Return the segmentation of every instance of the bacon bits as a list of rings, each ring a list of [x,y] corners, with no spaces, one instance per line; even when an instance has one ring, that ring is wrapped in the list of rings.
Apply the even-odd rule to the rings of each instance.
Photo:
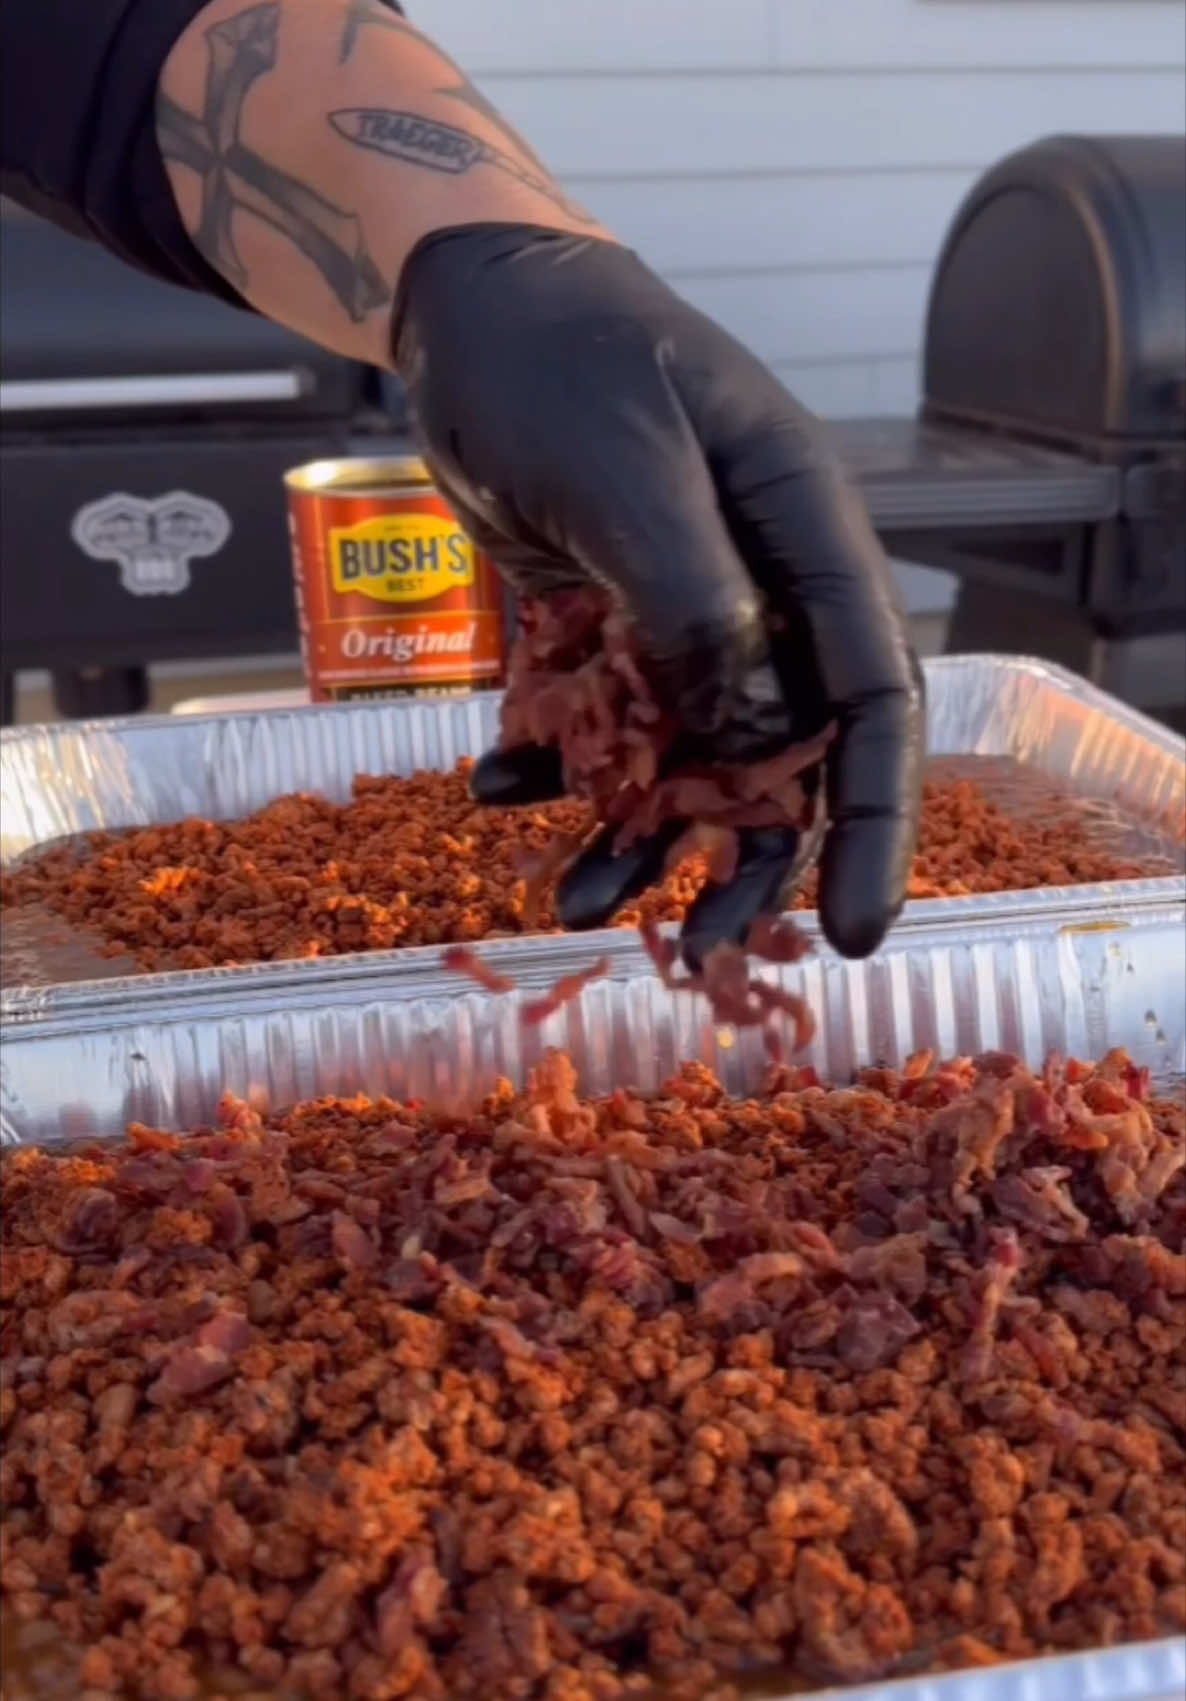
[[[708,952],[701,974],[677,973],[678,948],[674,940],[664,938],[653,925],[641,929],[642,942],[662,982],[670,990],[700,992],[705,996],[717,1021],[738,1028],[761,1027],[769,1059],[776,1064],[782,1061],[781,1042],[772,1021],[779,1013],[789,1017],[793,1026],[793,1049],[797,1052],[809,1045],[817,1028],[814,1015],[802,997],[751,975],[747,959],[751,956],[781,963],[797,961],[811,952],[810,941],[787,920],[760,916],[751,929],[744,949],[721,943]]]
[[[470,949],[457,946],[446,950],[441,957],[441,965],[446,971],[466,977],[484,990],[496,995],[508,993],[515,989],[515,981],[497,972],[475,952]]]
[[[1001,1054],[867,1070],[845,1089],[821,1086],[809,1069],[774,1069],[764,1097],[731,1101],[703,1065],[688,1065],[650,1101],[622,1089],[597,1103],[581,1100],[571,1065],[549,1053],[525,1095],[502,1085],[467,1116],[361,1097],[308,1103],[268,1119],[228,1097],[219,1129],[182,1137],[138,1127],[131,1141],[70,1154],[7,1148],[0,1160],[0,1408],[6,1699],[89,1695],[157,1701],[244,1694],[276,1701],[677,1701],[829,1686],[1181,1633],[1186,1627],[1186,1441],[1182,1429],[1182,1342],[1186,1324],[1186,1131],[1181,1100],[1161,1099],[1123,1053],[1034,1073]],[[225,1239],[223,1188],[240,1204],[244,1234]]]
[[[736,832],[742,827],[808,827],[814,816],[814,806],[801,777],[820,764],[835,729],[751,765],[667,768],[679,729],[676,722],[663,713],[650,691],[625,618],[601,593],[581,590],[519,605],[521,632],[512,649],[502,713],[501,744],[506,750],[529,744],[559,749],[570,794],[592,802],[596,823],[617,826],[616,846],[623,850],[672,821],[689,823],[683,846],[704,855],[716,878],[725,878],[736,864]]]
[[[562,977],[543,996],[524,1003],[521,1014],[525,1027],[539,1026],[567,1005],[579,999],[587,985],[610,974],[610,960],[603,956],[588,968]],[[442,954],[441,966],[448,971],[465,976],[485,990],[497,995],[516,991],[516,982],[496,971],[473,951],[454,947]]]
[[[552,887],[594,826],[593,805],[573,800],[522,810],[480,810],[467,795],[471,762],[449,773],[355,780],[351,801],[339,805],[311,795],[280,798],[246,820],[223,824],[199,820],[85,836],[22,863],[0,875],[0,902],[9,910],[50,911],[102,941],[100,949],[154,971],[474,942],[555,927]],[[1165,861],[1127,857],[1094,841],[1085,818],[1047,788],[1027,788],[1027,808],[1015,818],[978,783],[940,758],[927,781],[910,897],[936,897],[1133,877],[1165,871]],[[709,826],[685,837],[686,855],[648,892],[621,910],[618,925],[682,921],[709,873],[719,882],[729,878],[737,847],[733,829]],[[808,875],[795,907],[815,905],[814,875]],[[973,773],[996,774],[991,760],[972,758]]]

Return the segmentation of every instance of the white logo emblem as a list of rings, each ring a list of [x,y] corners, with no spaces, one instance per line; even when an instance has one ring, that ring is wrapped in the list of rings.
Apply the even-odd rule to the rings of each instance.
[[[191,583],[190,561],[215,554],[224,547],[232,531],[231,520],[220,504],[184,491],[175,491],[155,499],[143,499],[118,492],[82,507],[72,520],[71,535],[78,547],[92,559],[118,562],[122,587],[134,596],[176,595],[185,591]]]

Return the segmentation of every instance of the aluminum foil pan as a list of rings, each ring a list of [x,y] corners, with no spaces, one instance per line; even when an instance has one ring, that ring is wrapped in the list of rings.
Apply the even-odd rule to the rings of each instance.
[[[988,1669],[812,1693],[812,1701],[1179,1701],[1186,1685],[1186,1638],[1170,1638],[1103,1651],[1044,1658]]]
[[[567,1049],[592,1094],[627,1084],[651,1090],[685,1057],[702,1057],[735,1093],[756,1086],[765,1063],[753,1036],[718,1029],[700,999],[667,993],[654,977],[633,933],[509,941],[484,947],[483,954],[531,994],[606,947],[613,971],[538,1031],[523,1031],[516,996],[495,998],[441,973],[436,952],[419,950],[309,964],[265,965],[193,976],[147,977],[108,984],[102,1003],[85,987],[60,988],[7,1021],[0,1051],[0,1138],[6,1144],[53,1144],[120,1133],[131,1119],[182,1129],[209,1123],[226,1089],[265,1109],[324,1094],[384,1093],[460,1103],[505,1074],[520,1083],[547,1044]],[[946,1054],[1004,1048],[1037,1063],[1051,1048],[1092,1058],[1123,1044],[1165,1084],[1186,1073],[1186,984],[1183,977],[1180,881],[1139,882],[1102,892],[1088,914],[1075,893],[1035,893],[914,905],[877,958],[857,964],[822,955],[770,974],[809,997],[820,1016],[819,1033],[806,1057],[828,1079],[843,1080],[866,1061],[897,1062],[921,1046]],[[826,1692],[837,1701],[1171,1701],[1186,1684],[1186,1641],[1176,1638],[1138,1646],[1043,1659],[1006,1667]],[[483,704],[469,703],[480,743],[486,737]],[[348,726],[358,712],[333,710],[329,724]]]
[[[7,862],[63,837],[91,830],[169,822],[191,815],[224,820],[244,816],[288,792],[315,791],[344,802],[357,775],[451,768],[459,757],[481,753],[496,737],[499,699],[495,693],[424,702],[342,705],[220,715],[63,724],[6,730],[0,737],[0,851]],[[1022,658],[965,655],[927,662],[929,738],[932,754],[1007,758],[1067,789],[1100,816],[1117,810],[1143,824],[1116,845],[1125,855],[1165,849],[1167,827],[1179,833],[1169,873],[1154,880],[1045,890],[1036,897],[1055,917],[1070,908],[1091,915],[1154,899],[1186,900],[1179,822],[1186,811],[1186,745],[1181,738],[1055,666]],[[102,1011],[131,987],[149,984],[161,1000],[191,999],[212,986],[224,997],[234,976],[253,977],[256,968],[145,975],[98,955],[91,943],[48,915],[14,913],[5,918],[2,1013],[27,1018],[78,1011],[98,1001]],[[377,989],[402,972],[408,952],[337,958],[332,973],[354,975]],[[955,926],[1002,913],[1002,898],[997,895],[943,900],[937,913],[911,904],[910,914],[942,914]],[[321,985],[325,970],[312,962],[284,965],[282,988]],[[584,941],[583,953],[613,949],[613,933]],[[540,940],[536,946],[552,960],[560,942]]]
[[[130,1119],[183,1129],[209,1122],[225,1089],[265,1109],[323,1094],[385,1093],[462,1102],[503,1073],[521,1083],[545,1044],[567,1048],[591,1093],[626,1084],[652,1089],[685,1057],[703,1056],[736,1093],[756,1084],[764,1062],[751,1037],[718,1030],[699,999],[665,992],[628,932],[612,940],[613,973],[535,1033],[524,1034],[515,996],[496,998],[455,981],[443,984],[435,952],[405,951],[401,971],[377,982],[358,958],[308,978],[269,967],[214,973],[193,998],[162,999],[146,980],[119,990],[108,1005],[7,1025],[0,1054],[0,1141],[49,1145],[121,1132]],[[950,926],[941,904],[919,905],[878,957],[861,964],[822,957],[773,973],[811,998],[822,1021],[808,1058],[826,1078],[841,1080],[866,1061],[896,1062],[923,1045],[947,1054],[999,1047],[1037,1063],[1050,1048],[1093,1058],[1122,1043],[1165,1084],[1186,1072],[1186,985],[1182,975],[1182,906],[1154,898],[1087,919],[1068,910],[1061,917],[1026,894],[1004,897],[997,913]],[[837,1701],[1175,1701],[1186,1686],[1186,1640],[1172,1640],[826,1693]],[[532,992],[588,955],[587,940],[492,945],[482,953]]]
[[[598,1095],[624,1085],[652,1091],[685,1059],[702,1058],[735,1093],[755,1089],[766,1067],[759,1036],[716,1026],[701,998],[663,988],[632,931],[601,936],[592,952],[588,935],[491,943],[481,954],[519,985],[519,994],[494,997],[442,970],[436,950],[211,972],[170,993],[159,976],[111,985],[102,1003],[82,988],[65,989],[44,1008],[9,1017],[0,1049],[0,1139],[42,1143],[121,1133],[130,1120],[184,1129],[210,1122],[224,1089],[273,1107],[326,1094],[367,1093],[462,1104],[504,1076],[521,1084],[545,1047],[558,1045],[572,1056],[586,1090]],[[801,964],[766,971],[808,999],[819,1018],[816,1038],[800,1059],[837,1082],[868,1062],[896,1063],[925,1046],[944,1056],[1000,1048],[1038,1065],[1051,1049],[1093,1059],[1122,1044],[1162,1082],[1186,1073],[1186,984],[1182,972],[1182,906],[1147,893],[1144,904],[1116,903],[1089,918],[1072,908],[1054,912],[1041,895],[1003,894],[995,912],[952,925],[941,902],[915,906],[877,957],[858,964],[821,951]],[[519,1002],[588,962],[605,946],[612,973],[536,1030],[523,1028]]]

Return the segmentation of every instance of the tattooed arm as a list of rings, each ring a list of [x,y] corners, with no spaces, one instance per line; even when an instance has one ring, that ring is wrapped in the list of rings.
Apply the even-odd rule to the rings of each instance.
[[[810,418],[761,363],[571,205],[539,160],[446,57],[382,0],[5,0],[0,9],[0,161],[4,191],[160,275],[242,302],[342,353],[398,369],[406,384],[419,444],[441,490],[520,595],[538,597],[580,586],[612,593],[631,620],[654,691],[692,760],[730,764],[762,759],[835,723],[825,774],[829,825],[821,858],[820,911],[825,935],[847,955],[875,949],[903,901],[920,799],[924,720],[921,687],[881,550],[860,502]],[[708,886],[686,922],[685,951],[693,965],[718,941],[741,943],[803,863],[796,829],[751,833],[730,886]],[[573,927],[604,921],[663,867],[664,842],[616,858],[612,827],[560,894],[560,914]],[[556,751],[530,748],[480,764],[473,785],[481,802],[527,803],[563,788]],[[515,0],[492,0],[512,24]]]
[[[538,158],[445,54],[381,0],[216,0],[198,13],[172,49],[160,79],[156,110],[157,137],[184,225],[207,262],[262,312],[326,346],[379,365],[390,364],[390,309],[405,257],[422,238],[438,229],[482,222],[534,223],[558,230],[603,235],[584,212],[570,203]]]

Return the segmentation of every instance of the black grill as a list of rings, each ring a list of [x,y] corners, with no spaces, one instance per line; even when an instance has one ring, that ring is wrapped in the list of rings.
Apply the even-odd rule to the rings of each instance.
[[[1056,137],[1019,151],[990,170],[970,192],[953,222],[936,266],[926,328],[923,419],[934,432],[956,431],[982,441],[1038,445],[1113,475],[1116,512],[1057,536],[1019,530],[1016,536],[956,535],[930,557],[934,564],[952,567],[965,579],[951,641],[956,648],[1042,648],[1132,699],[1156,707],[1186,699],[1182,638],[1186,622],[1186,137],[1109,137]]]
[[[147,701],[146,663],[163,659],[237,656],[295,651],[297,642],[282,473],[297,463],[346,453],[357,434],[378,424],[378,376],[252,315],[131,271],[99,248],[25,215],[5,216],[1,247],[3,379],[0,395],[0,597],[4,613],[2,667],[8,720],[14,671],[49,668],[61,713],[128,713]]]
[[[830,427],[890,551],[902,559],[954,571],[962,582],[948,648],[1034,652],[1062,662],[1131,701],[1180,718],[1186,684],[1186,137],[1068,138],[1046,139],[1007,158],[982,177],[956,214],[936,267],[926,325],[923,405],[918,419],[840,421]],[[400,398],[374,372],[326,354],[254,317],[131,273],[97,249],[26,218],[6,223],[2,256],[4,390],[0,568],[5,616],[3,668],[51,668],[64,713],[133,709],[145,697],[144,663],[162,657],[231,655],[293,649],[296,642],[281,472],[298,462],[346,452],[385,452],[400,446]],[[120,525],[136,526],[136,513],[95,520],[108,555],[92,560],[77,543],[77,515],[110,494],[156,499],[178,490],[213,500],[231,523],[225,544],[190,559],[187,585],[177,590],[165,548],[141,560],[140,579],[118,559]],[[202,538],[203,520],[178,517]]]

